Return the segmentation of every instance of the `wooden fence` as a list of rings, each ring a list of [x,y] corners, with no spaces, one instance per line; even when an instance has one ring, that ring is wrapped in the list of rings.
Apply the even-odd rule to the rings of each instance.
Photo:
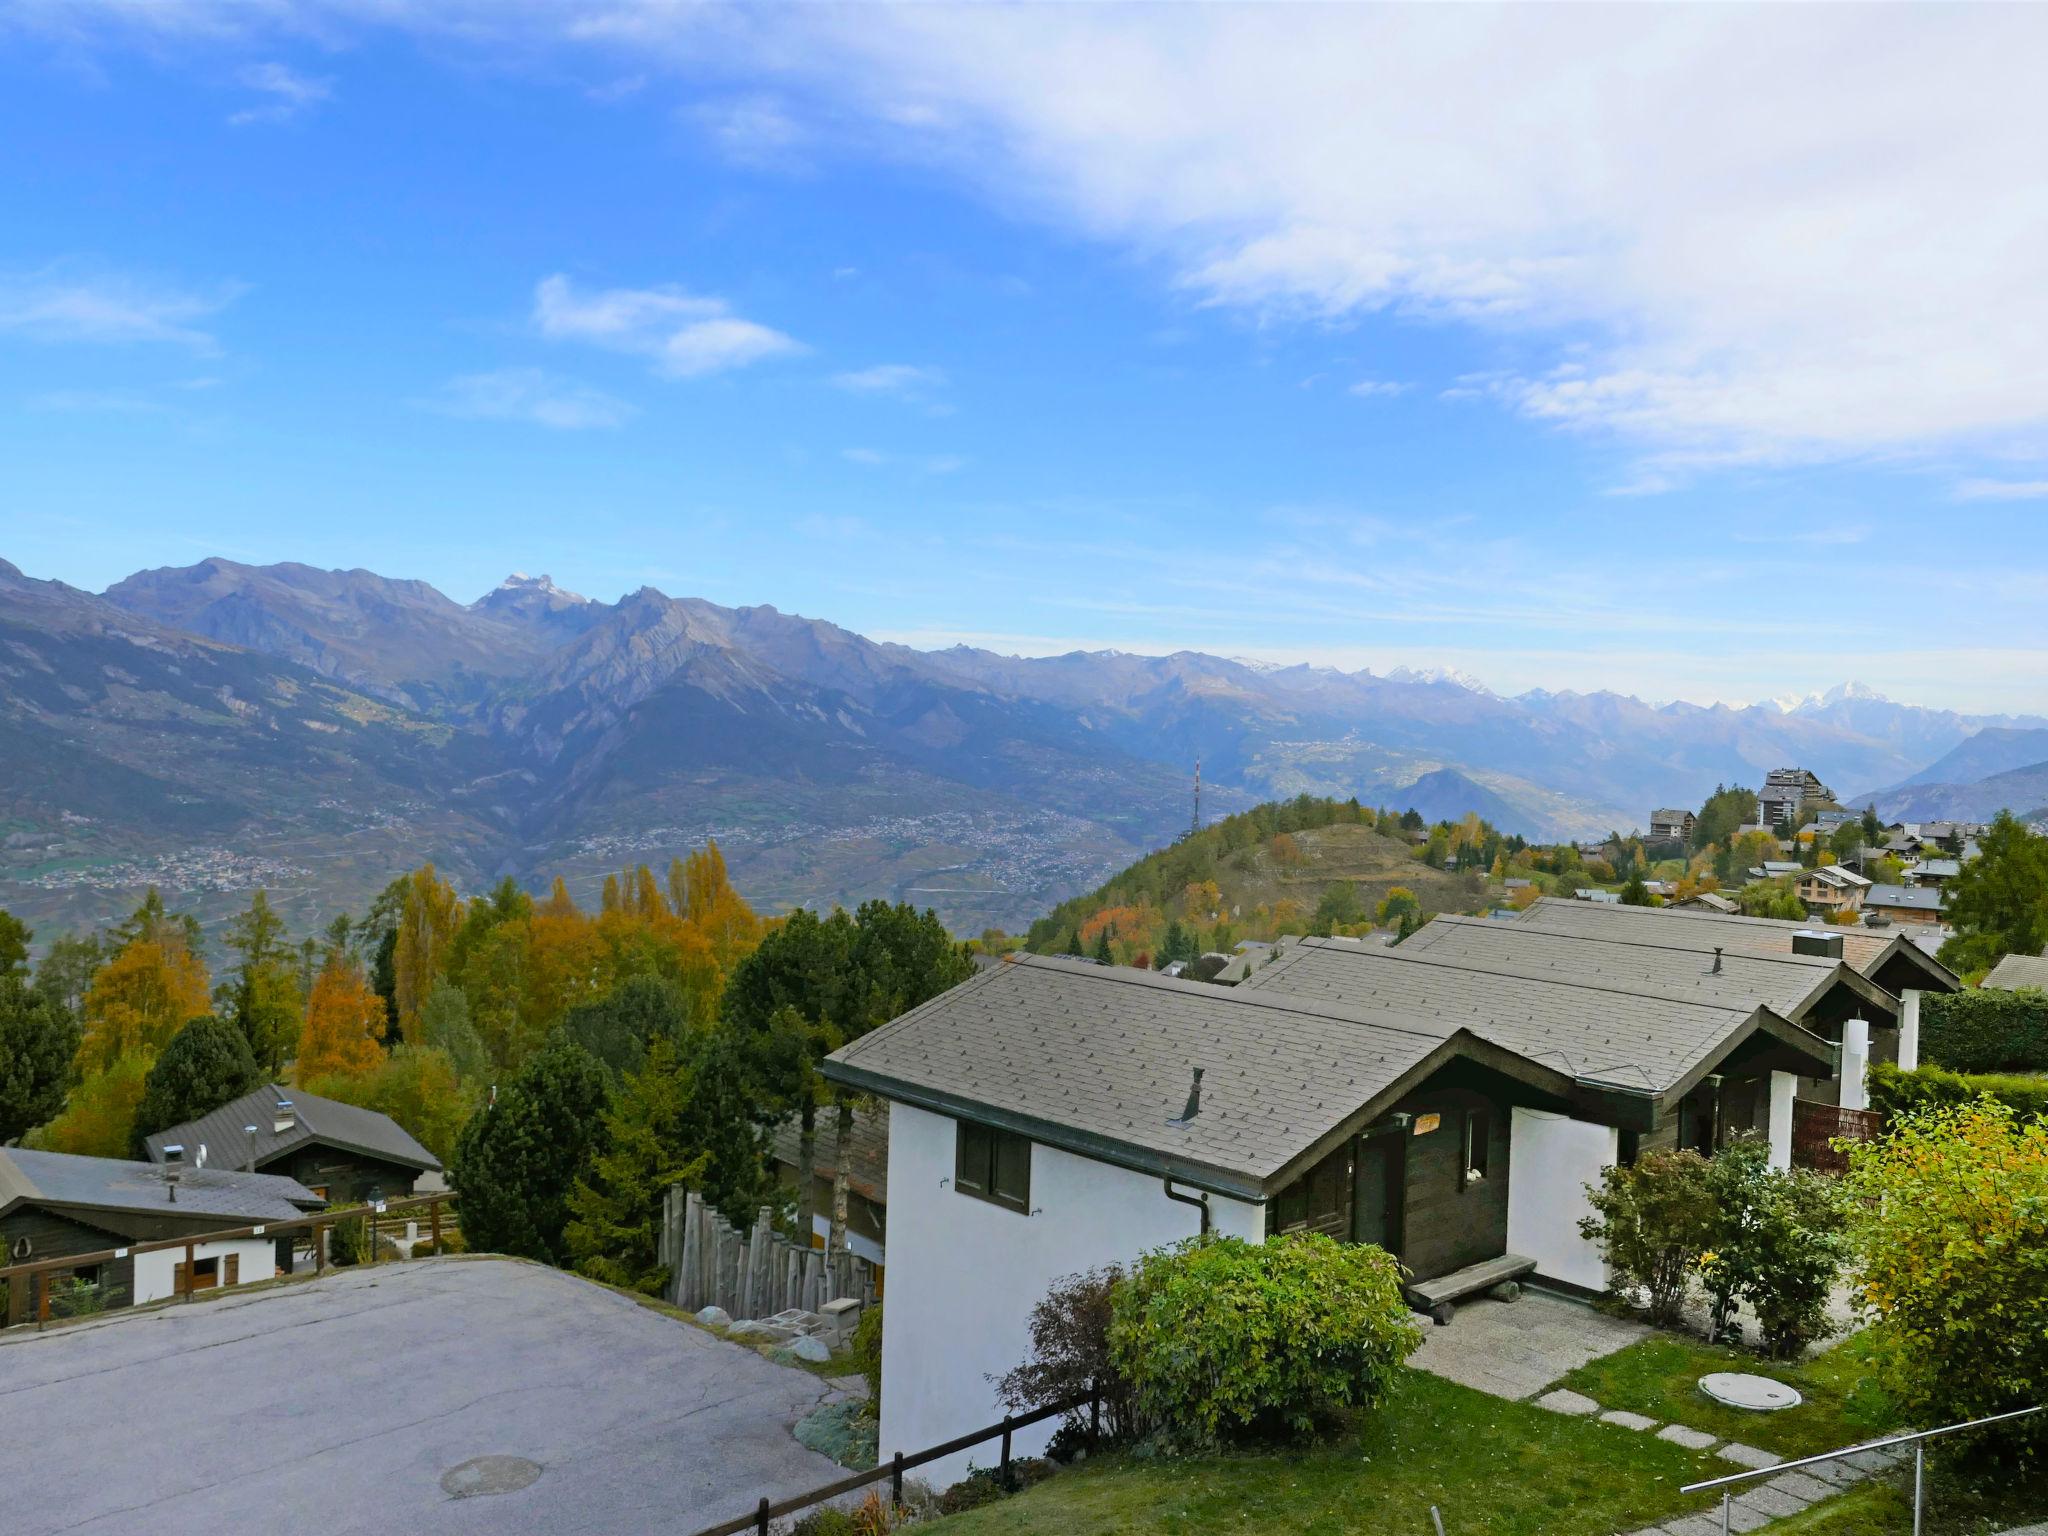
[[[691,1312],[717,1305],[735,1319],[760,1319],[791,1308],[817,1312],[827,1301],[850,1297],[871,1305],[875,1298],[873,1268],[867,1261],[843,1251],[829,1256],[821,1249],[795,1244],[774,1231],[770,1209],[762,1206],[749,1233],[737,1231],[696,1193],[676,1186],[667,1191],[657,1245],[659,1262],[671,1271],[667,1300]]]
[[[1793,1143],[1792,1158],[1794,1166],[1837,1174],[1847,1171],[1847,1157],[1832,1145],[1837,1138],[1859,1141],[1877,1140],[1881,1133],[1884,1118],[1877,1111],[1849,1109],[1821,1102],[1799,1099],[1794,1104]]]

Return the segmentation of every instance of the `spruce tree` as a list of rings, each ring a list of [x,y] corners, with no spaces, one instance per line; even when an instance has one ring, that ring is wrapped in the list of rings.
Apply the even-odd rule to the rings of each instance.
[[[75,1016],[26,984],[19,974],[0,975],[0,1146],[9,1143],[58,1114],[64,1106],[71,1065],[81,1033]]]
[[[480,1109],[463,1130],[449,1173],[459,1195],[463,1234],[471,1250],[513,1254],[560,1265],[568,1257],[565,1235],[569,1198],[578,1180],[587,1177],[605,1140],[604,1118],[609,1096],[604,1069],[581,1047],[558,1032],[531,1060],[493,1105]]]
[[[264,1077],[239,1027],[212,1015],[201,1015],[184,1024],[150,1068],[136,1112],[132,1139],[135,1156],[142,1155],[144,1137],[202,1116],[259,1086]],[[220,1161],[232,1167],[238,1148],[218,1148]]]

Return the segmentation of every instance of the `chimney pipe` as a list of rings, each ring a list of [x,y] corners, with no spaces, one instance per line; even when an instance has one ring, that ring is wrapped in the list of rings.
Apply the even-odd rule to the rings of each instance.
[[[1204,1069],[1198,1065],[1192,1068],[1192,1081],[1190,1091],[1180,1116],[1169,1123],[1176,1125],[1184,1125],[1190,1122],[1198,1115],[1200,1108],[1201,1083]]]
[[[1714,957],[1711,974],[1722,974],[1723,948],[1717,945],[1714,949]]]

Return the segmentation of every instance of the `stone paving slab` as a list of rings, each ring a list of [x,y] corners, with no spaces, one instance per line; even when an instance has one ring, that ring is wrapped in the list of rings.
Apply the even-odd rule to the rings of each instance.
[[[1766,1485],[1754,1485],[1739,1495],[1736,1502],[1755,1508],[1770,1518],[1782,1518],[1801,1513],[1815,1501]]]
[[[1724,1459],[1746,1468],[1761,1469],[1777,1465],[1784,1459],[1776,1454],[1738,1442],[1729,1442],[1714,1453]]]
[[[1657,1437],[1688,1449],[1703,1450],[1710,1448],[1718,1442],[1716,1436],[1678,1424],[1671,1424],[1657,1431]]]
[[[1833,1495],[1838,1489],[1830,1483],[1809,1475],[1807,1471],[1803,1469],[1785,1473],[1764,1483],[1765,1487],[1778,1490],[1812,1503]]]
[[[1589,1397],[1564,1389],[1556,1389],[1535,1400],[1535,1405],[1551,1411],[1572,1416],[1586,1416],[1599,1412],[1599,1404]]]
[[[1639,1432],[1654,1429],[1659,1421],[1640,1414],[1624,1410],[1609,1410],[1598,1415],[1601,1421]]]
[[[1450,1326],[1426,1329],[1423,1345],[1410,1359],[1409,1364],[1491,1395],[1520,1399],[1532,1398],[1578,1367],[1651,1335],[1652,1330],[1643,1324],[1608,1316],[1583,1304],[1533,1292],[1510,1304],[1480,1297],[1460,1304]]]

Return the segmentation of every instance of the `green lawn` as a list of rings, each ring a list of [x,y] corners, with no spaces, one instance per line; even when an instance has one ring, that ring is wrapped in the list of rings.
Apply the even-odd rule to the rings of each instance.
[[[1681,1497],[1678,1486],[1725,1472],[1728,1465],[1648,1436],[1491,1397],[1417,1371],[1408,1371],[1394,1401],[1363,1419],[1355,1436],[1313,1451],[1184,1459],[1111,1456],[1063,1472],[1007,1500],[935,1523],[944,1536],[1143,1536],[1230,1532],[1253,1536],[1329,1536],[1357,1532],[1430,1536],[1429,1508],[1436,1504],[1454,1536],[1612,1536],[1709,1506],[1706,1496]]]
[[[2048,1473],[2021,1479],[1988,1473],[1984,1468],[1951,1467],[1930,1460],[1926,1536],[1989,1536],[2015,1527],[2048,1520]],[[1900,1536],[1911,1529],[1911,1473],[1904,1477],[1866,1483],[1801,1515],[1769,1527],[1769,1536]]]
[[[1657,1334],[1568,1374],[1561,1385],[1597,1400],[1603,1408],[1632,1410],[1666,1423],[1678,1422],[1728,1440],[1739,1440],[1790,1459],[1836,1449],[1876,1437],[1901,1427],[1890,1402],[1876,1380],[1876,1340],[1868,1332],[1853,1335],[1815,1358],[1797,1363],[1765,1362],[1745,1352],[1711,1346],[1679,1335]],[[1699,1377],[1715,1371],[1753,1372],[1790,1384],[1805,1396],[1801,1407],[1770,1413],[1750,1412],[1719,1405],[1698,1389]]]

